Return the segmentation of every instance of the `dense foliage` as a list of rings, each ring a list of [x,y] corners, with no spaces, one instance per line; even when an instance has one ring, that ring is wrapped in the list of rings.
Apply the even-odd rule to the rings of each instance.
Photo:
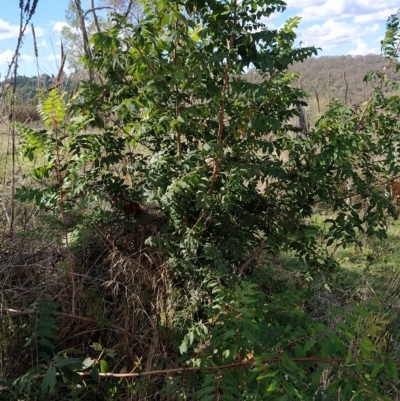
[[[179,367],[162,382],[164,396],[170,399],[232,400],[236,399],[313,400],[343,399],[364,400],[389,399],[385,394],[386,384],[399,381],[393,355],[379,343],[387,323],[372,304],[350,306],[346,311],[337,311],[324,322],[314,322],[299,306],[308,299],[306,290],[272,290],[263,286],[262,267],[256,264],[260,254],[275,255],[286,251],[303,262],[302,276],[311,278],[337,269],[331,250],[355,244],[361,246],[360,235],[384,237],[388,218],[397,214],[385,188],[391,178],[399,174],[398,146],[400,98],[385,95],[384,86],[397,84],[386,80],[386,72],[398,54],[398,16],[391,17],[383,47],[387,62],[383,73],[370,74],[366,79],[378,78],[380,84],[359,112],[333,101],[311,131],[305,131],[290,123],[306,103],[305,93],[294,82],[298,76],[287,72],[289,66],[316,54],[313,47],[294,47],[297,18],[290,19],[280,30],[268,30],[261,20],[285,8],[282,1],[145,1],[143,19],[136,26],[115,14],[111,30],[91,36],[91,56],[84,59],[85,66],[97,74],[98,79],[87,81],[67,106],[56,89],[42,100],[40,109],[46,129],[38,131],[19,126],[24,142],[21,153],[30,158],[45,154],[44,165],[32,172],[36,185],[19,188],[18,199],[34,201],[58,219],[65,247],[79,246],[89,228],[106,221],[111,216],[103,205],[129,201],[146,205],[158,216],[158,226],[145,239],[149,249],[156,250],[172,280],[170,296],[176,303],[173,316],[157,315],[159,329],[167,331],[170,341],[169,357],[175,357]],[[47,324],[46,339],[38,339],[38,354],[46,368],[40,394],[54,394],[61,385],[56,373],[69,383],[79,383],[78,369],[91,368],[94,383],[109,369],[94,359],[77,360],[55,351],[53,331],[55,305],[46,303],[45,312],[37,311]],[[309,221],[316,206],[322,204],[336,212],[323,233]],[[77,307],[73,259],[65,260],[72,284],[72,314]],[[265,78],[259,84],[242,79],[244,69],[253,68]],[[20,380],[5,383],[16,394],[29,392]],[[86,390],[77,385],[71,390],[75,397]],[[150,224],[145,214],[139,228]]]

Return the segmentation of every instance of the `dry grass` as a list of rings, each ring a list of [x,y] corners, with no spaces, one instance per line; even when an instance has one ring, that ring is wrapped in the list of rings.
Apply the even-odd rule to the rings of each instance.
[[[10,237],[5,229],[0,232],[0,257],[1,307],[4,313],[25,312],[37,299],[50,298],[58,303],[57,314],[57,350],[75,349],[70,356],[97,358],[100,354],[91,347],[96,343],[113,352],[108,361],[111,372],[147,371],[156,368],[169,368],[177,366],[176,355],[172,350],[174,318],[177,307],[172,300],[175,296],[172,280],[158,251],[150,248],[145,244],[146,239],[158,231],[161,220],[157,214],[153,214],[142,221],[123,221],[118,215],[106,225],[93,226],[86,234],[86,239],[72,249],[76,290],[76,315],[71,315],[71,302],[72,292],[67,259],[67,251],[62,244],[62,236],[59,229],[53,229],[43,212],[34,207],[28,208],[17,206],[18,234]],[[34,349],[17,358],[23,342],[17,334],[11,335],[11,326],[26,325],[26,333],[21,332],[25,337],[30,335],[28,329],[34,325],[35,316],[25,314],[9,319],[0,334],[0,352],[11,357],[3,359],[2,378],[15,378],[26,372],[36,362],[32,357]],[[157,393],[164,383],[164,376],[144,382],[139,396],[119,394],[120,400],[144,400],[148,395]],[[4,228],[6,222],[3,216],[1,223]]]

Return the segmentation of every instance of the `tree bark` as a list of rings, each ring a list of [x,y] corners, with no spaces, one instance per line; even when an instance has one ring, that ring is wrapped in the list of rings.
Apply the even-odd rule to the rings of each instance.
[[[89,45],[89,40],[85,24],[84,12],[83,12],[81,4],[81,0],[74,0],[76,6],[80,29],[82,34],[82,38],[83,42],[84,52],[87,57],[91,57],[91,51]],[[89,69],[89,73],[90,79],[93,79],[93,73],[91,69]]]
[[[94,0],[90,0],[90,4],[93,16],[93,20],[97,31],[99,34],[100,30],[101,32],[100,27],[97,17],[94,4]]]

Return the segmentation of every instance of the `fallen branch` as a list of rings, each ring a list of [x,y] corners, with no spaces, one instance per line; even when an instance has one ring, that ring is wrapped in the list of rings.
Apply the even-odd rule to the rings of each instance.
[[[100,378],[101,377],[126,378],[133,377],[152,376],[157,375],[169,375],[177,373],[183,373],[199,371],[204,369],[206,371],[217,371],[227,369],[243,367],[249,367],[255,364],[253,359],[248,361],[240,362],[229,364],[216,366],[202,367],[175,368],[171,369],[149,371],[140,373],[135,372],[129,373],[99,373]],[[318,358],[310,357],[308,358],[294,358],[290,360],[295,363],[321,363],[336,364],[345,362],[347,358]],[[271,358],[263,361],[264,365],[274,363],[278,363],[282,360],[279,358]],[[81,376],[87,376],[91,375],[91,372],[77,372]]]
[[[250,367],[255,364],[253,359],[248,361],[240,362],[216,366],[202,367],[197,367],[177,368],[161,370],[156,370],[138,373],[137,372],[125,373],[99,373],[98,376],[104,378],[131,378],[148,376],[167,375],[171,375],[179,373],[185,373],[205,370],[206,371],[218,371],[226,369],[245,367]],[[347,358],[321,358],[309,357],[307,358],[294,358],[290,361],[297,363],[318,363],[337,364],[345,362]],[[279,358],[271,358],[263,361],[263,365],[267,365],[273,363],[278,363],[282,360]],[[84,377],[91,376],[92,372],[76,372],[79,376]],[[31,379],[37,379],[44,378],[44,375],[33,375]],[[10,390],[5,386],[0,387],[0,392]],[[56,374],[60,377],[60,372]]]

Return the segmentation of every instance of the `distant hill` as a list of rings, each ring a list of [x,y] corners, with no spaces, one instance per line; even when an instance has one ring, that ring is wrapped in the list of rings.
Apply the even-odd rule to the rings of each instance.
[[[382,71],[385,64],[385,59],[377,55],[368,55],[366,56],[335,56],[315,58],[306,60],[302,63],[297,63],[290,68],[290,71],[296,71],[300,73],[301,77],[301,85],[311,96],[315,95],[315,90],[317,90],[319,96],[328,100],[336,98],[345,103],[346,87],[346,81],[348,86],[347,93],[347,104],[359,104],[368,99],[372,89],[371,83],[366,84],[363,80],[369,71]],[[391,78],[400,80],[400,76],[394,74],[390,69],[388,73]]]
[[[39,121],[40,117],[37,111],[37,96],[40,90],[48,90],[55,87],[56,77],[43,74],[38,76],[30,77],[19,75],[16,78],[16,107],[14,111],[14,117],[16,121],[27,122]],[[7,121],[10,114],[10,95],[15,80],[11,77],[7,82],[3,82],[2,85],[5,85],[4,97],[0,101],[0,117],[2,121]],[[77,81],[65,76],[62,85],[62,90],[70,94],[77,84]]]
[[[310,59],[306,60],[302,63],[297,63],[288,68],[291,72],[295,71],[300,74],[300,78],[296,84],[302,87],[310,96],[310,105],[317,113],[316,92],[317,92],[321,108],[331,100],[337,98],[344,104],[347,96],[347,105],[360,104],[366,100],[371,93],[372,87],[371,83],[367,84],[362,80],[369,71],[382,71],[386,60],[377,55],[368,55],[366,56],[328,56]],[[251,80],[256,80],[260,78],[255,76],[255,71],[250,71],[245,75]],[[395,75],[390,69],[389,76],[400,81],[400,73]],[[346,97],[346,81],[348,86]]]

